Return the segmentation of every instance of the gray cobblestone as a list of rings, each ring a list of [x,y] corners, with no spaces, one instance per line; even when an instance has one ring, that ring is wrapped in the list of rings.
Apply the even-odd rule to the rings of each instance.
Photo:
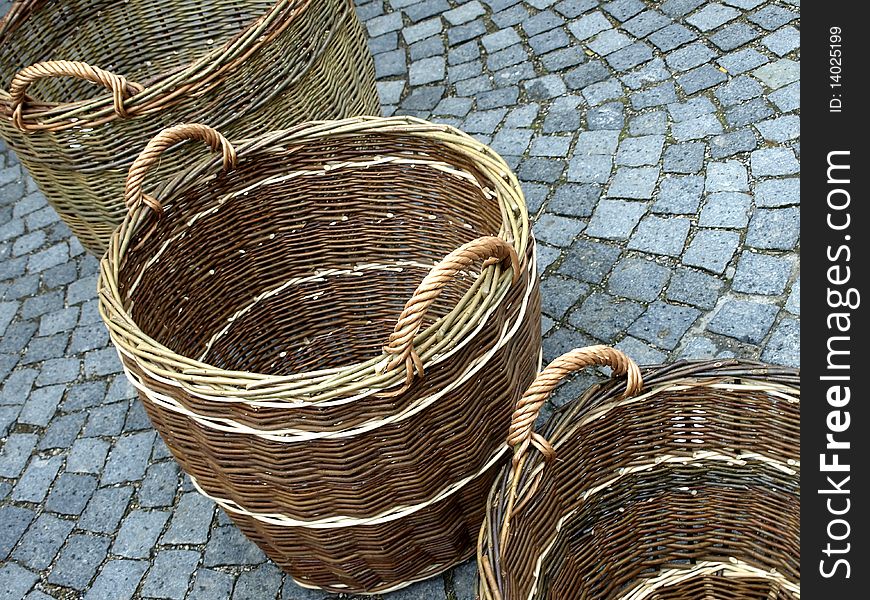
[[[524,161],[520,167],[519,172],[520,179],[524,181],[538,181],[548,183],[554,183],[560,179],[565,168],[564,161],[556,159],[544,158],[529,158]]]
[[[738,22],[726,26],[710,36],[709,40],[722,50],[727,52],[741,47],[755,39],[760,35],[757,29],[746,23]]]
[[[633,90],[639,89],[653,83],[664,81],[670,78],[671,74],[667,69],[664,62],[661,58],[654,58],[642,66],[630,72],[620,75],[620,78],[627,87]]]
[[[651,210],[656,213],[673,214],[695,214],[700,204],[704,183],[703,177],[697,176],[666,176],[660,181],[659,191]]]
[[[148,557],[170,514],[163,511],[154,511],[134,510],[123,521],[111,549],[113,554],[127,558],[144,558]]]
[[[140,506],[149,508],[169,506],[173,503],[178,485],[179,469],[176,463],[171,461],[155,463],[148,468],[137,495]]]
[[[522,4],[518,3],[511,7],[498,11],[492,13],[492,20],[499,28],[503,28],[520,24],[529,17],[529,12]]]
[[[33,390],[24,405],[21,412],[18,417],[18,422],[21,423],[43,427],[47,426],[56,409],[64,390],[63,386],[51,386]]]
[[[718,54],[702,42],[695,42],[682,47],[669,53],[665,59],[668,66],[675,71],[685,71],[706,63],[718,55]]]
[[[795,110],[800,107],[800,82],[796,81],[772,93],[769,97],[782,112],[789,112]]]
[[[585,44],[588,48],[600,56],[604,56],[628,46],[632,43],[633,39],[616,29],[607,29],[596,36]]]
[[[540,100],[554,98],[558,97],[566,93],[567,89],[565,83],[559,75],[551,74],[523,82],[523,86],[528,97],[533,100]]]
[[[714,114],[708,114],[682,122],[672,124],[672,134],[675,139],[680,142],[702,139],[722,132],[723,128],[720,122]]]
[[[554,213],[578,217],[590,217],[601,195],[601,187],[590,184],[566,184],[557,188],[548,205],[548,210]]]
[[[192,585],[190,595],[187,597],[191,600],[227,600],[230,596],[234,582],[233,577],[225,572],[209,569],[199,568],[196,572],[196,576]],[[293,597],[287,596],[288,600]],[[286,580],[290,581],[290,577]]]
[[[800,178],[787,178],[785,179],[773,179],[763,180],[757,183],[755,187],[755,202],[760,207],[781,207],[800,203]]]
[[[647,252],[654,254],[673,256],[678,257],[683,250],[690,227],[690,223],[688,219],[676,217],[662,218],[655,215],[649,215],[642,220],[628,244],[628,248]]]
[[[648,38],[650,42],[663,52],[668,52],[684,44],[697,39],[697,35],[681,24],[675,23],[665,27],[650,35]]]
[[[85,419],[85,415],[80,413],[56,417],[52,421],[42,438],[39,444],[39,449],[42,450],[60,448],[68,449],[80,432]]]
[[[237,529],[231,526],[225,526],[214,529],[205,550],[203,565],[207,567],[226,565],[250,565],[263,563],[265,557],[260,550]]]
[[[648,136],[634,137],[625,138],[619,145],[618,151],[616,155],[616,165],[636,166],[653,165],[658,163],[661,157],[664,144],[664,136],[652,135]]]
[[[669,304],[661,301],[657,301],[650,305],[646,312],[628,328],[628,332],[633,336],[650,343],[662,349],[673,350],[683,335],[695,321],[701,313],[697,309]]]
[[[447,55],[449,65],[456,65],[477,59],[480,55],[479,47],[476,41],[472,41],[457,45],[451,48]]]
[[[765,56],[753,48],[746,48],[741,50],[729,53],[716,61],[731,74],[735,75],[747,72],[770,61]]]
[[[186,550],[162,550],[157,553],[142,586],[142,595],[148,597],[163,598],[180,600],[184,598],[188,588],[188,584],[199,561],[200,556],[198,552]]]
[[[39,575],[14,563],[4,563],[0,568],[0,589],[5,590],[6,597],[10,600],[19,598],[23,598],[28,591],[39,579]]]
[[[541,59],[544,67],[550,71],[562,71],[571,67],[584,63],[586,60],[586,56],[579,48],[573,47],[567,47],[545,54]]]
[[[778,295],[783,293],[790,278],[793,267],[793,261],[788,257],[780,257],[746,251],[742,253],[737,268],[731,288],[736,291],[750,294],[773,295]]]
[[[727,80],[727,76],[721,71],[711,64],[706,64],[696,68],[677,78],[677,82],[687,96],[714,86]]]
[[[14,500],[18,501],[38,503],[43,501],[63,462],[63,456],[56,456],[45,458],[34,456],[31,460],[13,489],[10,497]]]
[[[635,16],[623,23],[623,29],[627,31],[637,38],[642,38],[670,24],[670,19],[661,13],[655,10],[647,10]]]
[[[764,119],[774,114],[774,110],[766,100],[762,98],[756,98],[745,103],[732,107],[725,112],[725,118],[731,128],[741,127]]]
[[[645,3],[640,0],[615,0],[604,4],[603,9],[618,20],[623,22],[643,11],[646,7]]]
[[[587,122],[589,130],[622,130],[624,123],[623,105],[619,102],[612,102],[591,108],[587,113]]]
[[[12,550],[21,538],[34,518],[35,513],[28,509],[20,507],[5,505],[7,506],[0,506],[0,561],[5,562]]]
[[[666,148],[664,154],[663,168],[665,172],[672,173],[677,173],[690,174],[699,172],[703,166],[705,148],[705,144],[700,142],[695,142],[691,143],[675,144]]]
[[[437,35],[415,43],[409,47],[410,59],[415,62],[426,58],[440,56],[444,53],[444,47],[442,39]]]
[[[667,106],[668,111],[674,121],[678,123],[698,118],[715,112],[716,108],[708,98],[704,97],[696,97],[681,103],[672,103]]]
[[[66,538],[74,527],[74,523],[48,514],[41,514],[31,525],[12,554],[13,558],[28,567],[38,570],[46,569],[51,563],[63,544]]]
[[[621,250],[617,247],[609,244],[581,239],[574,244],[567,252],[564,260],[558,269],[558,273],[570,276],[589,283],[597,284],[601,282],[620,256]]]
[[[744,75],[733,78],[732,80],[716,89],[714,93],[719,101],[725,106],[731,106],[757,97],[762,94],[763,89],[757,81]]]
[[[523,29],[527,36],[532,37],[551,30],[564,24],[565,20],[552,11],[548,10],[544,10],[523,21],[522,25]]]
[[[110,446],[109,442],[100,439],[80,438],[75,441],[70,450],[66,465],[66,470],[75,473],[84,473],[99,474],[107,456]]]
[[[569,317],[569,322],[582,331],[602,341],[609,342],[626,330],[643,311],[643,306],[636,302],[619,298],[600,292],[595,292],[585,299],[580,307],[572,312]]]
[[[614,268],[610,276],[607,289],[610,293],[627,298],[644,302],[651,302],[656,299],[667,284],[670,274],[670,269],[647,259],[631,257],[621,259]]]
[[[715,159],[720,159],[729,157],[742,152],[748,152],[754,150],[757,146],[757,141],[754,134],[748,129],[740,129],[740,130],[719,135],[710,139],[710,147],[711,157]]]
[[[612,25],[605,15],[599,11],[595,11],[569,24],[568,28],[577,39],[582,41],[588,39],[601,32],[612,28]]]
[[[78,590],[84,590],[94,577],[100,565],[106,557],[110,541],[106,538],[82,534],[73,534],[68,540],[61,551],[57,560],[48,577],[48,583]]]
[[[117,402],[108,405],[96,407],[89,411],[87,423],[83,431],[83,436],[87,437],[106,436],[115,436],[121,433],[128,408],[127,402]]]
[[[65,515],[78,515],[82,513],[96,488],[96,481],[92,476],[67,473],[62,473],[58,478],[45,503],[46,510]]]
[[[257,600],[261,598],[269,598],[277,596],[282,584],[282,574],[279,568],[272,564],[263,564],[254,570],[241,573],[237,581],[232,598],[236,600]]]
[[[716,311],[707,328],[711,332],[731,337],[743,342],[758,344],[762,341],[771,327],[778,311],[774,305],[744,300],[728,299]]]
[[[595,210],[586,230],[586,234],[593,237],[608,239],[627,239],[643,215],[646,211],[646,205],[642,203],[628,202],[622,200],[602,199]]]
[[[536,55],[542,55],[551,51],[564,48],[570,44],[570,40],[567,34],[561,29],[555,29],[536,35],[528,40],[528,44]]]
[[[683,263],[689,266],[695,266],[718,274],[722,274],[736,251],[740,238],[738,232],[703,229],[698,231],[693,239],[683,257]]]
[[[640,135],[663,134],[667,132],[667,118],[664,112],[659,110],[645,113],[636,116],[631,119],[629,126],[629,133],[632,135]]]
[[[780,6],[774,5],[769,5],[757,11],[749,16],[749,20],[769,31],[775,30],[797,18],[797,14]]]
[[[609,101],[621,98],[624,96],[623,88],[617,79],[611,78],[585,87],[582,91],[583,97],[590,106],[596,106]]]
[[[84,596],[84,600],[127,600],[132,597],[149,565],[146,561],[130,560],[111,560],[102,568],[93,585]]]
[[[606,183],[609,179],[612,167],[612,157],[603,155],[592,155],[586,156],[580,155],[570,161],[567,177],[568,181],[586,183]]]
[[[169,527],[161,541],[165,544],[202,544],[207,542],[209,529],[214,511],[214,505],[212,501],[195,492],[183,494],[175,509]]]
[[[762,360],[775,364],[779,364],[794,367],[800,367],[800,324],[798,320],[789,317],[783,319],[773,332],[761,356]]]
[[[568,154],[571,141],[571,137],[557,136],[539,136],[532,140],[530,151],[530,156],[555,157],[563,157]]]
[[[616,348],[629,355],[641,365],[656,364],[660,364],[664,362],[667,355],[665,353],[653,348],[634,337],[627,336],[615,345]]]
[[[37,438],[36,434],[24,433],[19,434],[13,434],[8,437],[4,446],[0,452],[0,477],[13,478],[17,477],[24,469],[27,463],[31,453],[36,446]]]
[[[716,3],[709,3],[684,20],[702,31],[708,31],[716,28],[736,18],[740,15],[739,11],[731,7]]]
[[[748,179],[746,168],[740,163],[734,160],[722,162],[712,162],[708,164],[705,185],[705,190],[707,193],[718,192],[749,191]]]
[[[651,199],[659,174],[659,167],[621,167],[617,170],[607,191],[608,197],[636,199]]]
[[[573,90],[577,90],[585,88],[593,84],[604,80],[610,77],[610,73],[606,66],[600,61],[596,60],[592,60],[579,66],[565,74],[564,81],[569,88]]]
[[[785,148],[761,148],[752,153],[751,158],[751,167],[753,175],[757,177],[789,175],[797,173],[801,167],[792,150]]]
[[[719,279],[708,274],[680,267],[674,271],[667,293],[667,299],[673,301],[692,305],[702,309],[708,310],[714,307],[724,287],[724,283]]]
[[[758,209],[751,218],[746,238],[746,245],[755,248],[781,250],[790,250],[796,245],[799,238],[800,228],[800,214],[797,206],[788,208],[766,209]]]
[[[794,115],[787,115],[756,123],[754,126],[759,132],[765,140],[781,143],[799,137],[800,133],[800,121],[798,116]]]
[[[589,292],[589,288],[587,284],[568,278],[549,277],[541,281],[542,301],[542,312],[558,320],[564,317],[568,310]]]
[[[800,76],[800,67],[798,63],[789,59],[781,59],[775,62],[766,64],[755,69],[752,73],[754,76],[767,86],[773,89],[777,89],[798,80]]]
[[[752,198],[747,194],[732,192],[718,192],[710,195],[705,203],[698,222],[701,227],[730,228],[742,228],[747,225],[752,207]]]
[[[102,533],[113,533],[116,529],[127,509],[128,504],[132,494],[132,489],[128,487],[110,487],[96,490],[82,515],[77,522],[78,527],[88,531]]]

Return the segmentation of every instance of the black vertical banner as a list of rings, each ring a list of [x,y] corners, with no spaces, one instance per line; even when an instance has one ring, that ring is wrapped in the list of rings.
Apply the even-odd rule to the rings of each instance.
[[[801,134],[802,240],[802,330],[801,353],[802,379],[802,479],[801,568],[802,597],[812,600],[826,598],[845,600],[868,598],[870,579],[870,532],[866,527],[868,505],[870,434],[866,378],[868,374],[866,325],[868,264],[867,240],[870,223],[866,208],[870,175],[866,135],[870,94],[866,80],[870,33],[862,14],[865,2],[806,2],[802,8]]]

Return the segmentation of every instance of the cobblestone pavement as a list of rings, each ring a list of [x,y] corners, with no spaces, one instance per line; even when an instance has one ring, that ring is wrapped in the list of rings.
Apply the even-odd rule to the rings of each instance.
[[[374,0],[358,5],[370,36],[385,112],[411,114],[459,126],[501,152],[521,178],[536,224],[544,299],[545,359],[592,342],[614,343],[644,364],[682,357],[742,356],[795,366],[799,359],[799,38],[797,1],[596,0]],[[115,598],[315,599],[324,595],[297,588],[183,479],[132,393],[97,314],[95,295],[97,261],[84,252],[4,146],[0,164],[0,599]],[[475,567],[469,563],[443,576],[387,596],[391,600],[468,600],[474,597]],[[581,378],[555,398],[556,405],[573,395],[589,378]]]

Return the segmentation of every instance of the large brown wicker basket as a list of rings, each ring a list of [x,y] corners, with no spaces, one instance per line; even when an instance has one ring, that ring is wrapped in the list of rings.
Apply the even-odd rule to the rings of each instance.
[[[363,114],[379,114],[372,59],[351,0],[189,0],[165,2],[150,0],[17,0],[0,24],[0,135],[13,148],[52,206],[89,251],[102,255],[111,233],[124,217],[122,190],[129,165],[150,139],[166,127],[187,121],[205,122],[235,139],[290,126],[311,119],[341,118]],[[150,181],[157,181],[198,157],[175,153]]]
[[[740,360],[684,362],[641,370],[624,354],[603,345],[566,353],[543,370],[517,406],[508,442],[515,450],[513,462],[501,471],[491,491],[478,548],[481,600],[700,600],[782,600],[799,598],[799,371]],[[536,417],[552,390],[570,373],[590,365],[606,365],[628,377],[594,387],[555,415],[543,434],[532,433]]]
[[[398,117],[317,122],[231,145],[213,129],[189,124],[166,130],[150,143],[131,168],[125,197],[132,210],[112,239],[100,266],[100,308],[128,374],[157,430],[199,490],[219,503],[246,534],[301,584],[337,591],[383,591],[434,575],[473,554],[487,491],[508,448],[503,442],[514,405],[540,365],[540,326],[538,281],[526,207],[516,178],[496,153],[454,128]],[[146,172],[174,142],[193,137],[205,140],[222,154],[181,174],[157,191],[159,201],[140,192]]]

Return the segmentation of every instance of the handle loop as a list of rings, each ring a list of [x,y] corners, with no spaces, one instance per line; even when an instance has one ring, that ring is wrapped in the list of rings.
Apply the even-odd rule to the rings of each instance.
[[[534,445],[544,456],[547,463],[555,457],[555,450],[550,442],[534,431],[535,423],[543,406],[555,388],[569,375],[590,366],[608,366],[612,368],[614,377],[627,375],[626,388],[623,397],[632,396],[641,390],[643,385],[640,369],[632,359],[617,349],[602,344],[573,350],[557,358],[541,371],[516,405],[507,437],[507,444],[515,450],[511,467],[510,485],[507,491],[508,500],[500,535],[502,553],[507,544],[511,517],[519,511],[533,496],[540,483],[544,469],[537,469],[532,480],[523,490],[523,496],[518,505],[519,483],[529,447]]]
[[[424,371],[422,361],[414,348],[414,340],[422,325],[427,310],[438,297],[443,289],[457,273],[477,261],[484,260],[484,267],[510,259],[513,275],[513,282],[517,281],[521,274],[519,259],[513,246],[498,237],[486,236],[468,242],[450,253],[427,274],[405,306],[383,350],[390,357],[384,370],[388,371],[404,363],[406,370],[406,378],[404,386],[389,395],[396,395],[405,391],[412,381],[415,372],[422,376]]]
[[[236,151],[227,139],[217,131],[210,127],[196,123],[175,125],[162,131],[152,138],[131,165],[127,177],[125,185],[125,203],[128,210],[132,210],[143,202],[158,214],[162,214],[162,207],[159,201],[153,197],[143,192],[142,187],[146,175],[149,169],[160,161],[162,153],[181,141],[190,140],[201,140],[210,146],[215,152],[220,151],[222,155],[224,169],[230,169],[236,166],[237,160]]]
[[[126,99],[144,90],[142,85],[129,81],[124,77],[79,61],[58,60],[37,63],[24,68],[13,77],[9,89],[11,104],[13,108],[12,119],[15,126],[22,131],[27,131],[23,116],[23,108],[27,91],[34,82],[44,78],[66,76],[86,80],[103,86],[112,92],[113,104],[116,114],[122,118],[129,116],[123,103]]]

